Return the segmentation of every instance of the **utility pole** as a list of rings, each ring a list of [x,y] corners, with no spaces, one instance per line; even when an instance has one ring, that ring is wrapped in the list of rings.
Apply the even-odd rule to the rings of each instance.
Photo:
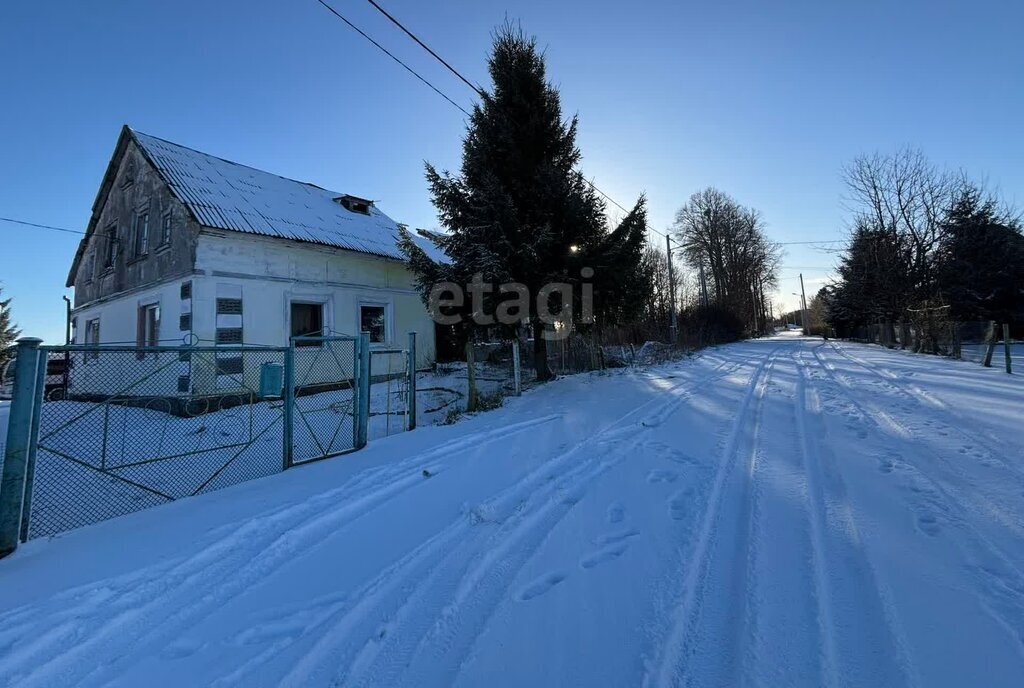
[[[704,307],[708,307],[708,296],[703,261],[700,261],[700,273],[699,277],[700,281],[700,289],[702,304]]]
[[[804,335],[809,335],[808,321],[807,310],[807,306],[802,273],[799,274],[801,289],[802,319],[803,323]]]
[[[667,264],[668,266],[668,275],[670,295],[670,344],[674,346],[677,341],[677,317],[675,299],[675,291],[672,256],[672,248],[670,235],[666,233]]]

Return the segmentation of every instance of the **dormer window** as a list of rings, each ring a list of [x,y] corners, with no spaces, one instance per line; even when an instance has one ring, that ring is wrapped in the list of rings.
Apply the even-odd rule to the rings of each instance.
[[[344,195],[333,199],[351,212],[358,213],[366,215],[370,215],[370,209],[373,205],[373,201],[349,195]]]

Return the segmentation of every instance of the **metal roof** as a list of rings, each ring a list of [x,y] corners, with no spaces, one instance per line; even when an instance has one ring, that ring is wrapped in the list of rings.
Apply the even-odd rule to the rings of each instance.
[[[396,259],[405,259],[397,247],[398,224],[372,204],[368,214],[347,210],[337,199],[348,195],[276,175],[206,154],[132,129],[133,137],[167,182],[173,192],[190,210],[200,224],[213,228],[277,237],[341,248]],[[434,260],[446,260],[441,251],[429,241],[414,234],[416,241]]]

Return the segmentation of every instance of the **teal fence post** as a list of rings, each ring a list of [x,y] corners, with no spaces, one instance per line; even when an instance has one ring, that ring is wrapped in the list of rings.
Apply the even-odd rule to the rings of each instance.
[[[36,369],[35,394],[35,404],[31,424],[25,475],[24,500],[22,510],[23,516],[21,520],[20,538],[22,542],[27,541],[31,515],[31,508],[41,415],[42,404],[45,400],[45,389],[49,356],[48,350],[44,347],[38,350]]]
[[[355,448],[361,448],[366,446],[368,439],[368,425],[370,402],[370,382],[371,378],[370,347],[369,332],[363,332],[359,334],[358,345],[358,356],[357,405],[358,409],[357,430]]]
[[[294,383],[294,354],[295,346],[294,341],[289,341],[289,345],[284,352],[283,367],[283,388],[282,392],[283,406],[283,424],[282,441],[283,471],[293,466],[293,419],[295,396]]]
[[[407,412],[407,430],[414,430],[416,427],[416,363],[417,359],[416,350],[416,332],[409,332],[408,336],[409,340],[408,345],[408,389]]]
[[[15,367],[15,380],[8,424],[5,454],[2,475],[0,479],[0,557],[10,554],[17,548],[21,531],[30,445],[37,439],[32,436],[33,420],[41,404],[41,390],[37,388],[37,376],[40,339],[27,337],[19,339]]]

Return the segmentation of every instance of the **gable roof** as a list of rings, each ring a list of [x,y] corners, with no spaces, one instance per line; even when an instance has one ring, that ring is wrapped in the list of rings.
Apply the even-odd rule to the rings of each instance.
[[[125,125],[96,199],[86,237],[80,246],[68,277],[68,286],[72,286],[75,272],[117,170],[128,140],[133,140],[165,181],[176,198],[182,202],[199,224],[208,227],[319,244],[400,260],[405,259],[397,247],[398,224],[371,203],[368,214],[350,211],[336,199],[351,196],[280,176],[220,158],[134,130]],[[413,233],[415,240],[434,260],[447,260],[438,247],[428,240]]]

